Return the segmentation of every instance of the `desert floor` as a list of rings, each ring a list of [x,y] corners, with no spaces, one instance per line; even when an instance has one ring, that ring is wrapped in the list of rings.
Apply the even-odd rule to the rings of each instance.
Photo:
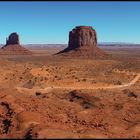
[[[104,51],[112,56],[108,59],[104,60],[94,59],[75,58],[53,55],[51,55],[61,50],[63,48],[31,48],[29,49],[35,53],[32,55],[20,55],[16,56],[0,55],[0,138],[140,138],[140,47],[120,47],[114,46],[116,47],[103,47]]]

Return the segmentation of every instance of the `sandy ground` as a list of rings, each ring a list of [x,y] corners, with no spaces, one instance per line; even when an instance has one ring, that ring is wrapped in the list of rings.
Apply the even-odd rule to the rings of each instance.
[[[103,49],[113,56],[109,59],[105,60],[99,60],[76,58],[69,58],[58,56],[52,56],[52,54],[60,50],[61,48],[38,49],[34,48],[30,49],[36,53],[30,56],[12,56],[4,55],[0,56],[0,138],[140,138],[140,62],[140,49],[138,48],[134,49],[124,48],[113,49],[108,47]]]

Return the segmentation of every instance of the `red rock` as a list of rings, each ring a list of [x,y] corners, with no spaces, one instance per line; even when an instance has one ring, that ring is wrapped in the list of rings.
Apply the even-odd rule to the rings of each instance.
[[[63,54],[65,55],[70,54],[68,55],[75,57],[73,56],[77,56],[82,57],[80,56],[87,57],[94,57],[101,58],[99,57],[103,58],[107,57],[107,54],[101,50],[101,49],[97,47],[97,37],[95,29],[94,29],[90,26],[75,26],[77,27],[73,29],[73,30],[69,32],[69,38],[68,47],[57,54]]]
[[[15,33],[11,33],[8,38],[8,40],[6,37],[6,45],[16,44],[20,44],[19,39],[19,35],[18,34],[14,32]]]
[[[69,32],[69,48],[78,48],[84,46],[96,46],[97,44],[97,39],[96,32],[92,27],[88,26],[77,26],[76,28]]]
[[[0,54],[3,55],[28,55],[32,54],[32,52],[20,45],[19,36],[17,33],[11,33],[8,38],[7,40],[6,38],[6,45],[3,46],[0,50]]]

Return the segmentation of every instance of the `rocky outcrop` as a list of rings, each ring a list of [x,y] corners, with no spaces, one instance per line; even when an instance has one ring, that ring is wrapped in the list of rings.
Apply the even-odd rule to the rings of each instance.
[[[6,45],[20,44],[19,39],[19,35],[15,32],[13,33],[11,33],[8,38],[8,40],[6,37]]]
[[[96,46],[97,44],[97,39],[96,32],[92,27],[88,26],[77,26],[76,28],[69,32],[69,43],[68,45],[70,49],[77,48],[84,46]]]
[[[3,46],[0,50],[0,54],[3,55],[28,55],[32,54],[32,52],[20,45],[19,36],[16,32],[12,33],[11,33],[7,39],[6,37],[6,45]]]
[[[75,26],[77,27],[73,29],[73,30],[69,32],[69,38],[68,47],[57,54],[68,55],[73,56],[71,57],[76,56],[81,57],[79,56],[88,57],[106,57],[107,55],[107,54],[103,52],[100,48],[97,47],[97,35],[95,29],[94,29],[90,26]]]

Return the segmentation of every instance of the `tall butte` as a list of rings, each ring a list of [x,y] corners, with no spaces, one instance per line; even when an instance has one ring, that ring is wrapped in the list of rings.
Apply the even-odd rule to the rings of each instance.
[[[4,45],[1,49],[0,54],[15,55],[28,55],[32,54],[32,52],[20,45],[19,36],[16,32],[12,33],[11,33],[7,39],[6,37],[6,45]]]
[[[107,58],[108,55],[97,46],[97,35],[95,29],[94,29],[90,26],[76,26],[73,30],[69,32],[69,38],[68,47],[65,49],[59,52],[58,54],[67,55],[65,56],[69,55],[73,57],[76,56],[80,57],[93,58]]]

